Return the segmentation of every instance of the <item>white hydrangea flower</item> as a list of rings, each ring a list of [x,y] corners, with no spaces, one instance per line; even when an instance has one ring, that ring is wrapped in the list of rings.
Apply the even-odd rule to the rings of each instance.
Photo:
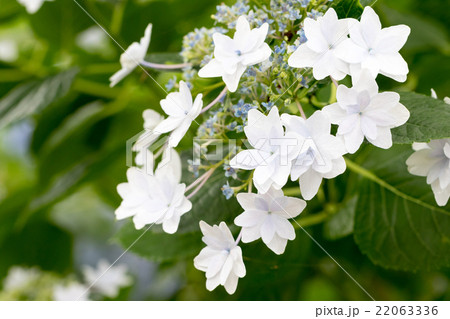
[[[236,169],[254,170],[253,180],[256,188],[262,193],[266,192],[272,187],[280,189],[285,185],[288,179],[293,159],[298,155],[295,146],[298,140],[294,137],[284,133],[277,106],[273,106],[267,117],[257,110],[253,109],[248,112],[248,124],[244,129],[248,141],[253,149],[240,151],[230,162],[230,166]]]
[[[88,301],[87,286],[77,282],[73,282],[67,285],[55,285],[53,292],[53,301]]]
[[[339,19],[334,9],[330,8],[324,15],[316,20],[309,18],[304,19],[304,28],[305,34],[308,40],[299,46],[293,54],[289,58],[288,63],[290,67],[301,68],[309,67],[313,68],[313,75],[316,80],[321,80],[328,76],[338,80],[342,80],[350,72],[348,64],[336,56],[336,50],[342,42],[346,40],[348,35],[350,22],[357,22],[353,19]]]
[[[145,30],[144,37],[141,38],[140,42],[133,42],[125,51],[120,57],[121,69],[110,77],[110,86],[113,87],[114,86],[133,71],[144,59],[147,53],[150,42],[151,35],[152,29],[152,24],[149,24]]]
[[[203,221],[200,221],[200,226],[203,236],[202,240],[207,246],[201,250],[200,254],[194,258],[194,266],[198,269],[206,273],[206,287],[210,292],[220,285],[223,285],[229,294],[233,294],[236,290],[239,278],[243,278],[246,274],[246,269],[242,257],[242,251],[234,239],[231,232],[225,223],[221,222],[219,226],[210,226]]]
[[[52,0],[18,0],[19,3],[24,6],[29,14],[33,14],[37,12],[41,7],[45,1],[54,1]]]
[[[240,79],[247,67],[266,61],[270,56],[272,51],[265,41],[268,32],[269,26],[266,22],[260,28],[250,29],[250,25],[245,16],[240,16],[237,21],[236,26],[236,31],[233,39],[220,33],[213,33],[213,39],[215,47],[214,52],[214,58],[198,72],[199,77],[222,77],[222,78],[230,92],[235,92],[238,86]]]
[[[298,155],[293,161],[291,171],[291,177],[292,181],[299,180],[301,193],[304,199],[309,200],[313,198],[317,193],[323,178],[330,179],[342,174],[346,170],[346,165],[343,156],[346,152],[345,147],[340,139],[330,134],[331,128],[331,124],[327,117],[320,111],[316,111],[313,115],[306,120],[300,117],[287,114],[283,114],[281,118],[286,128],[287,132],[294,134],[298,140]]]
[[[164,111],[169,117],[161,122],[155,127],[154,131],[160,134],[163,133],[171,132],[168,143],[169,147],[176,147],[188,130],[191,124],[200,113],[203,105],[202,94],[197,95],[194,101],[193,101],[190,89],[184,81],[179,81],[179,92],[173,92],[168,94],[166,98],[160,101],[160,105]]]
[[[143,125],[145,132],[141,135],[133,146],[132,150],[138,153],[135,158],[136,165],[146,165],[148,162],[152,163],[153,156],[147,156],[151,153],[144,154],[147,149],[158,139],[161,134],[155,130],[156,126],[164,120],[164,117],[157,112],[151,109],[148,109],[143,112],[144,125]],[[150,169],[152,170],[153,165]],[[145,154],[147,157],[145,159]]]
[[[272,188],[265,194],[243,193],[237,194],[237,200],[244,210],[242,214],[236,217],[234,221],[236,225],[242,227],[242,242],[247,243],[254,241],[261,238],[266,245],[274,252],[279,255],[284,253],[288,240],[295,240],[295,231],[289,219],[297,217],[306,207],[306,201],[296,198],[284,196],[283,191]]]
[[[427,176],[427,183],[431,185],[436,201],[439,206],[445,206],[449,200],[450,194],[450,139],[442,139],[440,140],[435,140],[428,143],[413,143],[412,147],[415,152],[407,159],[408,170],[411,174],[419,176]],[[431,88],[431,97],[437,99],[437,93]],[[450,100],[447,96],[444,100],[445,103],[450,104]]]
[[[404,46],[411,31],[409,27],[405,25],[394,26],[382,29],[381,23],[379,17],[370,6],[366,6],[362,15],[360,23],[356,21],[350,25],[350,38],[341,43],[336,50],[336,55],[341,59],[351,64],[350,71],[352,76],[357,76],[362,69],[368,69],[373,77],[382,74],[395,80],[401,82],[405,82],[409,71],[407,63],[400,54],[399,50]]]
[[[450,139],[442,139],[440,140],[433,140],[428,143],[418,143],[414,146],[415,152],[408,158],[406,162],[409,172],[414,175],[427,177],[427,184],[431,185],[436,201],[439,206],[445,206],[449,200],[450,194]]]
[[[405,124],[409,118],[410,114],[407,108],[400,103],[400,94],[393,92],[388,92],[378,93],[378,85],[368,70],[364,70],[351,89],[341,84],[337,90],[337,103],[324,107],[323,111],[328,117],[333,124],[339,125],[337,136],[343,138],[348,152],[352,154],[359,149],[365,138],[371,143],[376,146],[385,149],[392,147],[392,140],[391,129]]]
[[[113,266],[106,260],[102,259],[98,263],[96,268],[85,265],[82,270],[84,277],[86,283],[94,285],[91,288],[92,291],[111,298],[116,298],[122,288],[132,285],[132,279],[128,273],[128,267],[124,264]]]
[[[181,160],[175,150],[169,149],[153,175],[147,173],[139,168],[133,167],[128,169],[127,174],[128,182],[119,184],[117,188],[119,194],[123,200],[121,204],[115,213],[118,220],[133,217],[133,219],[136,229],[141,229],[148,224],[161,224],[164,231],[171,234],[177,231],[181,216],[186,213],[192,208],[192,204],[184,195],[186,184],[180,184],[181,176]]]

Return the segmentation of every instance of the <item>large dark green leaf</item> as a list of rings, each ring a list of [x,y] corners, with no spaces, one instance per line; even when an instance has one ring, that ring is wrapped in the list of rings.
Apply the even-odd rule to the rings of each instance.
[[[427,96],[411,92],[401,92],[401,103],[407,107],[410,112],[410,118],[406,124],[392,130],[393,142],[397,144],[410,144],[414,142],[428,142],[432,139],[450,138],[450,105],[448,105],[444,102]]]
[[[354,217],[355,213],[356,205],[358,199],[357,195],[344,202],[339,208],[337,212],[324,224],[324,237],[330,240],[334,240],[342,238],[349,235],[353,232],[354,226]]]
[[[183,233],[168,234],[161,232],[153,232],[152,228],[157,226],[148,225],[143,230],[136,230],[131,220],[127,221],[116,235],[115,238],[125,249],[129,248],[129,250],[136,254],[151,260],[158,261],[180,260],[181,259],[194,256],[199,253],[204,245],[201,239],[201,232],[189,233]]]
[[[436,206],[430,186],[426,184],[425,178],[410,175],[407,171],[405,162],[411,151],[409,147],[397,146],[388,151],[378,150],[371,151],[364,168],[348,161],[348,167],[364,177],[360,187],[360,194],[356,209],[354,233],[356,241],[363,253],[367,254],[373,262],[387,268],[402,270],[436,269],[450,266],[450,207],[440,207]]]
[[[333,1],[332,8],[334,8],[335,9],[337,13],[339,18],[353,18],[358,19],[362,16],[363,8],[359,0],[339,0],[337,1]]]
[[[68,71],[52,76],[40,81],[36,81],[19,85],[7,95],[0,100],[0,128],[38,112],[50,104],[67,94],[71,86],[77,70],[73,69]]]

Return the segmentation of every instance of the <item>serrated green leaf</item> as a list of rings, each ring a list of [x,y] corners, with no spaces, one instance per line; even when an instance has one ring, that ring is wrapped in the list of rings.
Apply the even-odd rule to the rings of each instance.
[[[331,7],[335,9],[339,18],[341,19],[344,18],[353,18],[358,19],[362,16],[363,8],[359,0],[339,0],[337,1],[333,1],[333,3]]]
[[[169,234],[162,232],[154,232],[153,227],[157,228],[157,224],[153,226],[149,225],[140,230],[136,230],[132,221],[128,220],[114,237],[126,250],[127,248],[134,253],[145,258],[156,261],[163,261],[178,260],[194,256],[200,252],[204,245],[201,241],[201,232],[189,233],[181,233]]]
[[[40,81],[36,81],[19,85],[8,94],[0,100],[0,129],[12,123],[38,112],[50,104],[67,94],[72,84],[74,78],[78,71],[73,69],[68,71],[52,76]]]
[[[358,198],[359,197],[355,196],[345,202],[339,209],[324,225],[324,235],[326,239],[332,240],[336,240],[345,237],[349,235],[353,232],[354,226],[354,218],[356,206]]]
[[[422,269],[429,270],[450,266],[450,207],[440,207],[436,206],[430,186],[426,184],[425,178],[414,176],[407,172],[405,161],[412,152],[409,147],[397,146],[388,151],[380,150],[372,150],[363,168],[352,162],[348,162],[348,168],[365,177],[360,186],[360,194],[356,209],[354,233],[356,242],[362,251],[376,264],[393,269],[414,271]]]
[[[433,139],[450,138],[450,105],[448,105],[444,102],[430,97],[412,92],[402,92],[400,101],[410,112],[410,118],[406,124],[392,130],[393,142],[396,144],[410,144],[414,142],[428,142]]]

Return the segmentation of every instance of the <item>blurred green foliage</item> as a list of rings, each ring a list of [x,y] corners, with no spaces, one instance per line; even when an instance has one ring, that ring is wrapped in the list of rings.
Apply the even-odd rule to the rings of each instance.
[[[140,38],[145,27],[150,22],[154,24],[149,53],[154,61],[174,58],[180,50],[183,35],[197,27],[214,25],[210,17],[219,1],[148,0],[82,1],[60,0],[45,3],[36,14],[30,15],[14,0],[0,0],[0,48],[4,40],[17,43],[18,58],[0,62],[0,218],[0,279],[12,265],[29,265],[63,274],[77,271],[74,259],[74,243],[85,237],[107,240],[115,230],[113,212],[120,202],[115,186],[126,179],[126,141],[142,130],[142,110],[149,108],[160,110],[159,100],[165,96],[164,90],[140,71],[136,71],[117,87],[109,88],[108,77],[120,68],[118,60],[123,48]],[[139,243],[138,250],[157,252],[154,259],[158,261],[159,276],[150,285],[156,285],[167,274],[180,284],[163,298],[181,300],[367,300],[367,296],[303,231],[297,230],[297,239],[289,244],[284,255],[276,256],[259,242],[243,246],[247,276],[239,282],[238,292],[231,297],[220,288],[211,293],[205,290],[204,274],[193,268],[192,258],[202,246],[198,237],[181,238],[193,230],[187,221],[186,232],[175,236],[154,232],[146,234]],[[410,38],[402,53],[410,67],[409,80],[403,85],[385,79],[381,81],[381,89],[415,91],[429,96],[431,87],[435,89],[439,97],[450,96],[449,31],[450,11],[447,4],[438,0],[379,0],[375,6],[385,25],[407,24],[413,29]],[[327,224],[312,227],[307,229],[339,263],[378,300],[450,300],[449,270],[420,270],[414,273],[386,269],[373,264],[357,247],[352,236],[352,227],[346,227],[339,233],[333,232],[333,227],[347,226],[354,213],[352,199],[344,199],[335,194],[338,212]],[[198,201],[191,225],[201,218],[211,223],[220,218],[224,199],[219,192],[209,194],[217,203]],[[367,198],[367,207],[356,207],[356,242],[372,231],[376,233],[380,226],[358,217],[358,210],[373,209],[376,214],[382,209],[375,199]],[[393,260],[404,258],[403,246],[415,238],[403,238],[398,247],[389,242],[393,252],[381,256],[368,248],[362,250],[375,259]],[[85,30],[96,26],[95,19],[113,38],[103,34],[94,46],[86,46],[83,36]],[[405,260],[404,263],[435,263],[428,254],[448,259],[442,251],[430,252],[416,244],[413,249],[423,249],[423,260]],[[336,178],[337,188],[353,187],[356,176]],[[173,74],[150,72],[162,87]],[[99,199],[108,212],[109,218],[104,217],[99,205],[91,205],[93,198]],[[137,238],[140,233],[127,224],[121,231]],[[416,217],[413,227],[422,227],[427,218]],[[383,190],[376,190],[367,181],[367,197]],[[190,249],[181,256],[173,255],[187,243]],[[191,146],[187,138],[179,148],[188,150]],[[145,298],[159,299],[157,292],[151,292]],[[428,240],[440,240],[430,232]],[[185,180],[193,179],[188,172],[184,172]],[[75,197],[76,205],[67,205]]]

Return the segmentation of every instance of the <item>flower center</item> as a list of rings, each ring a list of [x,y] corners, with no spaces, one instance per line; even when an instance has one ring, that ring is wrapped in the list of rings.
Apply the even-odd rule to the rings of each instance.
[[[369,54],[372,55],[374,54],[374,49],[373,48],[369,48],[368,51]]]
[[[243,55],[241,54],[243,53],[239,50],[236,50],[235,53],[239,56]]]

